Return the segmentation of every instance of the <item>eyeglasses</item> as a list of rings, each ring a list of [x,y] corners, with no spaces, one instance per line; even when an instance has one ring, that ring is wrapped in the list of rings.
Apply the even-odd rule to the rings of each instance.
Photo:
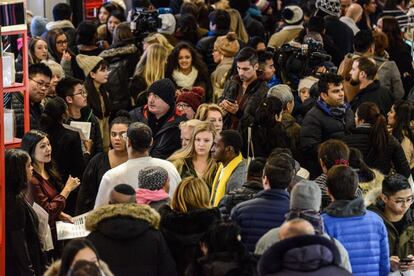
[[[38,81],[31,78],[28,78],[31,80],[36,83],[39,88],[43,88],[41,87],[48,89],[50,88],[50,83],[46,83],[42,81]]]
[[[71,96],[82,95],[83,97],[87,97],[88,94],[87,93],[85,90],[83,90],[77,93],[72,94]]]
[[[185,110],[186,109],[191,108],[191,106],[185,103],[180,103],[175,106],[179,109]]]
[[[403,204],[410,205],[411,205],[413,201],[413,197],[409,197],[411,198],[408,198],[404,200],[405,199],[391,200],[396,204],[402,206]]]
[[[68,44],[68,40],[63,40],[61,41],[56,41],[56,44],[60,45],[67,44]]]

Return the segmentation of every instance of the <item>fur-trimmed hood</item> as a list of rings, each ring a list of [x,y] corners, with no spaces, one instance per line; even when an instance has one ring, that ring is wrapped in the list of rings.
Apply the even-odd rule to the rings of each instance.
[[[71,21],[67,20],[61,20],[57,21],[53,21],[46,24],[46,28],[48,31],[56,29],[61,29],[70,28],[75,29],[75,28]]]
[[[364,203],[366,207],[373,205],[376,205],[383,201],[378,197],[381,195],[382,191],[382,187],[381,186],[370,190],[364,197]]]
[[[61,265],[61,260],[57,260],[50,265],[44,274],[44,276],[58,276],[60,271]],[[103,273],[103,276],[113,276],[113,274],[106,263],[102,260],[99,260],[99,266]]]
[[[99,56],[105,59],[113,59],[111,58],[127,55],[137,54],[138,52],[138,48],[133,44],[127,44],[127,45],[119,47],[116,47],[105,50],[102,52],[101,52]]]
[[[112,221],[118,219],[122,221],[126,219],[130,222],[134,220],[138,220],[145,221],[149,226],[153,228],[158,229],[160,221],[160,215],[153,209],[147,205],[138,204],[132,203],[127,203],[125,204],[119,204],[105,205],[98,208],[93,211],[87,216],[85,224],[87,230],[92,231],[90,232],[97,231],[101,224],[110,219],[112,223]]]

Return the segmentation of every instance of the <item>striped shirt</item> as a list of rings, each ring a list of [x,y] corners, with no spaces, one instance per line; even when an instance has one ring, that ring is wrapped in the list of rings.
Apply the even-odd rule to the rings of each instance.
[[[395,17],[399,24],[401,30],[404,31],[405,31],[410,24],[414,24],[414,15],[409,15],[398,9],[394,9],[396,10],[383,10],[382,15],[383,16],[391,16]]]

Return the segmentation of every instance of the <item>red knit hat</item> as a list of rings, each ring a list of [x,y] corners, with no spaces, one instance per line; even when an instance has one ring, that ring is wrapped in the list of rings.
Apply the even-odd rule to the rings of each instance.
[[[183,92],[177,97],[176,101],[177,105],[179,102],[183,102],[191,106],[191,108],[196,112],[201,102],[204,95],[204,88],[200,87],[194,87],[190,90]]]

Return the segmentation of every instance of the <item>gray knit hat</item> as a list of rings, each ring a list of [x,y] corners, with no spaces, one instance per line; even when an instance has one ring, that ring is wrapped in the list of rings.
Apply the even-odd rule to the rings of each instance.
[[[140,171],[138,175],[138,184],[139,188],[141,188],[151,190],[159,190],[163,188],[168,179],[168,173],[164,168],[157,166],[150,166],[140,170]]]
[[[290,194],[290,209],[311,210],[318,212],[320,211],[321,201],[321,197],[322,197],[320,188],[314,181],[302,180],[294,186]]]
[[[317,9],[321,10],[326,13],[330,15],[339,17],[341,11],[340,0],[317,0],[315,5]]]

